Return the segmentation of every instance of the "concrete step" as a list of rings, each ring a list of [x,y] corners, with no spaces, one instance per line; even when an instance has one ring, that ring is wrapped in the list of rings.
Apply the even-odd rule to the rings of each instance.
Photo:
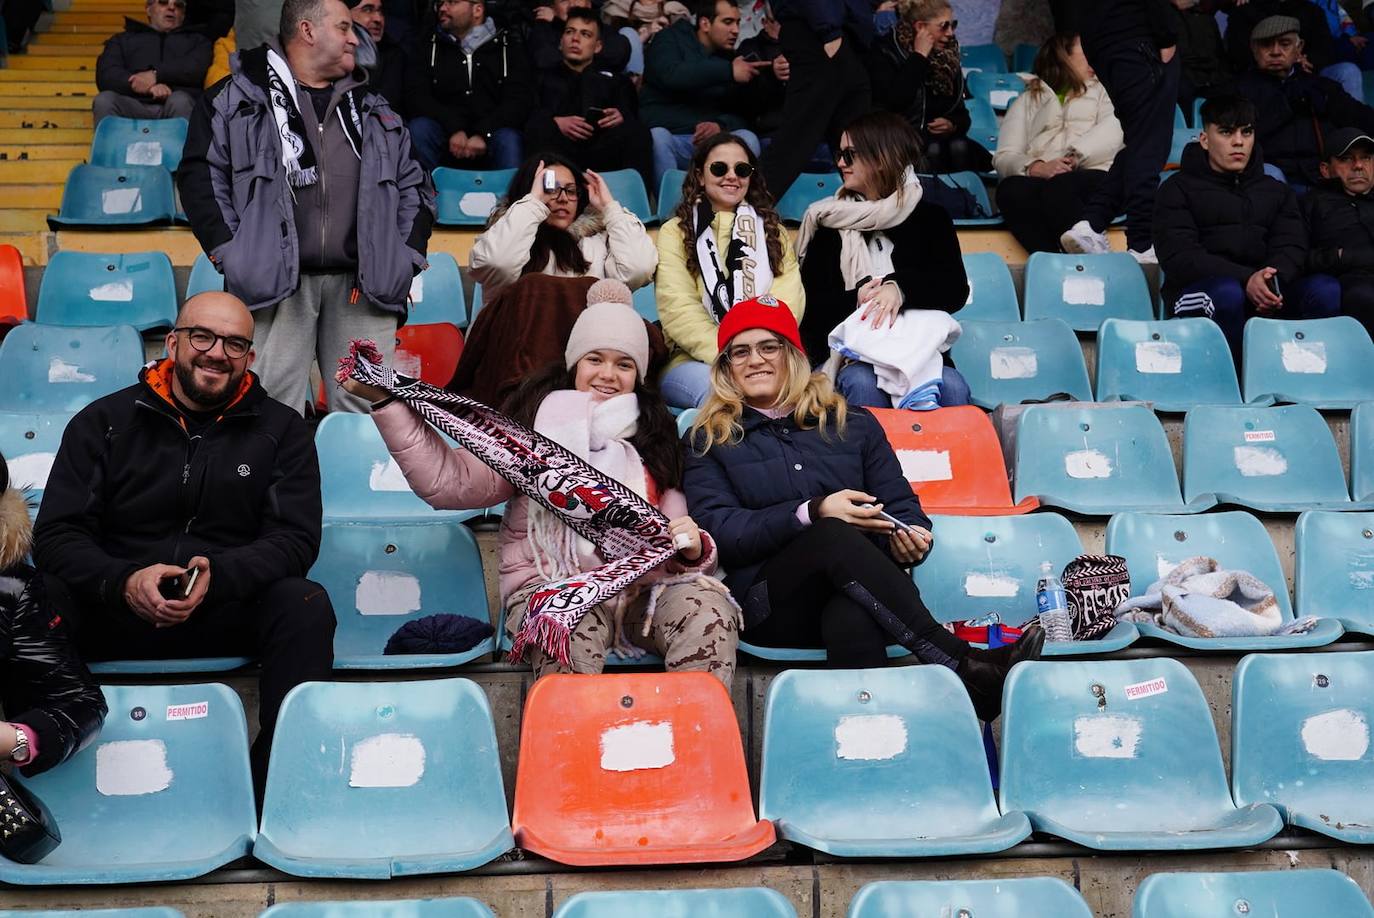
[[[35,52],[22,55],[9,55],[4,71],[57,70],[69,69],[73,71],[94,71],[98,57],[94,56],[88,57],[80,55],[62,55],[49,52],[40,54]]]
[[[90,124],[90,109],[96,93],[95,84],[91,83],[82,94],[54,95],[50,91],[40,90],[36,94],[24,95],[12,85],[0,87],[0,112],[11,110],[20,110],[40,112],[48,110],[72,110],[85,112],[86,123]]]
[[[103,23],[92,21],[70,20],[65,12],[61,17],[37,33],[47,38],[52,36],[69,35],[82,36],[86,41],[97,40],[102,41],[117,32],[123,31],[123,19],[119,18],[109,23]]]
[[[6,78],[0,75],[0,96],[28,96],[40,101],[45,97],[52,98],[81,97],[89,105],[98,91],[93,74],[87,79],[73,79],[69,74],[65,79],[57,81],[31,80],[16,73],[16,78]]]
[[[9,233],[25,233],[30,232],[39,233],[47,229],[46,218],[51,211],[44,209],[23,209],[11,206],[0,210],[0,234]]]
[[[28,183],[16,185],[4,185],[3,196],[9,208],[41,209],[46,213],[56,213],[60,206],[63,187],[62,183]]]
[[[12,127],[6,130],[0,144],[20,149],[31,148],[41,145],[50,144],[63,146],[73,144],[89,149],[93,133],[89,127],[67,128]]]
[[[68,162],[79,162],[86,158],[89,150],[89,143],[58,144],[47,142],[46,138],[28,142],[13,136],[14,132],[7,132],[6,136],[0,139],[0,162],[9,161],[33,161],[62,160]]]
[[[89,107],[73,109],[53,109],[9,110],[0,105],[0,128],[41,131],[50,130],[92,130],[92,115]]]
[[[6,185],[43,183],[47,184],[64,183],[71,169],[79,160],[74,161],[12,161],[0,162],[0,184]]]
[[[95,84],[95,66],[63,68],[59,67],[55,69],[34,69],[0,70],[0,87],[15,83],[29,83],[56,84],[79,83],[84,86]]]
[[[66,42],[57,40],[61,36],[51,36],[55,40],[50,41],[43,36],[37,36],[31,42],[25,55],[10,55],[8,60],[12,61],[29,56],[49,57],[50,56],[98,58],[103,48],[103,42],[87,41]]]
[[[51,47],[57,47],[80,48],[83,55],[90,56],[98,56],[103,47],[104,41],[108,34],[103,36],[94,34],[55,32],[44,32],[35,37],[30,44],[30,50],[39,53],[48,53],[47,49]]]

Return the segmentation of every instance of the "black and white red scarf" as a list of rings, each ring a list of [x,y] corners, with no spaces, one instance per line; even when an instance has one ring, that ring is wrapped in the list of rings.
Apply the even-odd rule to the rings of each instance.
[[[771,265],[768,257],[764,224],[752,206],[742,200],[735,212],[729,248],[722,260],[715,238],[714,213],[710,203],[703,198],[694,211],[695,244],[703,286],[703,306],[717,325],[733,305],[769,292],[773,279]]]
[[[404,402],[422,418],[451,437],[536,503],[559,517],[563,523],[595,546],[607,564],[545,584],[534,591],[509,656],[518,662],[531,641],[566,667],[571,667],[570,638],[580,619],[590,608],[611,599],[640,577],[661,565],[676,552],[666,517],[645,499],[552,440],[481,403],[407,377],[382,364],[375,342],[354,340],[335,377],[341,382],[348,377],[381,388]]]
[[[306,132],[305,125],[299,109],[295,78],[286,62],[275,50],[269,49],[267,73],[269,101],[281,140],[283,166],[286,170],[288,183],[293,188],[306,187],[316,184],[319,180],[316,154],[305,138]],[[361,161],[362,124],[353,93],[345,92],[336,107],[336,114],[355,154]]]

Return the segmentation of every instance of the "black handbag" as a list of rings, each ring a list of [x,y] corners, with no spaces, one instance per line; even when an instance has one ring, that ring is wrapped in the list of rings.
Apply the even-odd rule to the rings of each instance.
[[[41,800],[4,773],[0,771],[0,856],[17,863],[32,864],[39,862],[61,843],[61,835],[48,809]]]

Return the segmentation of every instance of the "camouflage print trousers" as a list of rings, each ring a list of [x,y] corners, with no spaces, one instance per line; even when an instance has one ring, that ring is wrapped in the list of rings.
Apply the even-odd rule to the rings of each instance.
[[[658,595],[648,635],[644,635],[644,621],[651,596],[647,590],[630,599],[623,626],[626,638],[639,648],[662,657],[668,671],[703,671],[714,675],[729,689],[733,678],[740,623],[739,612],[719,582],[701,577],[658,586]],[[571,670],[563,666],[531,643],[526,655],[537,678],[553,672],[601,673],[614,644],[614,614],[610,603],[603,603],[586,612],[571,635]],[[507,631],[514,637],[534,586],[512,594],[507,601]]]

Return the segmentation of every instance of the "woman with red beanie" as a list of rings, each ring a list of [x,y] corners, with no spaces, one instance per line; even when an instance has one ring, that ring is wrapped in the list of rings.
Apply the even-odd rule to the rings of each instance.
[[[683,483],[691,515],[714,535],[729,589],[744,610],[743,640],[768,647],[823,647],[832,668],[868,668],[886,665],[886,645],[899,643],[925,663],[947,665],[961,677],[982,720],[991,720],[999,714],[1002,684],[1013,663],[1038,657],[1044,634],[1032,626],[1017,644],[991,651],[972,649],[934,621],[908,571],[925,558],[933,540],[930,525],[877,421],[863,408],[849,407],[823,374],[811,372],[795,319],[785,305],[768,295],[735,305],[719,325],[719,355],[711,369],[712,390],[688,434],[689,449]]]

